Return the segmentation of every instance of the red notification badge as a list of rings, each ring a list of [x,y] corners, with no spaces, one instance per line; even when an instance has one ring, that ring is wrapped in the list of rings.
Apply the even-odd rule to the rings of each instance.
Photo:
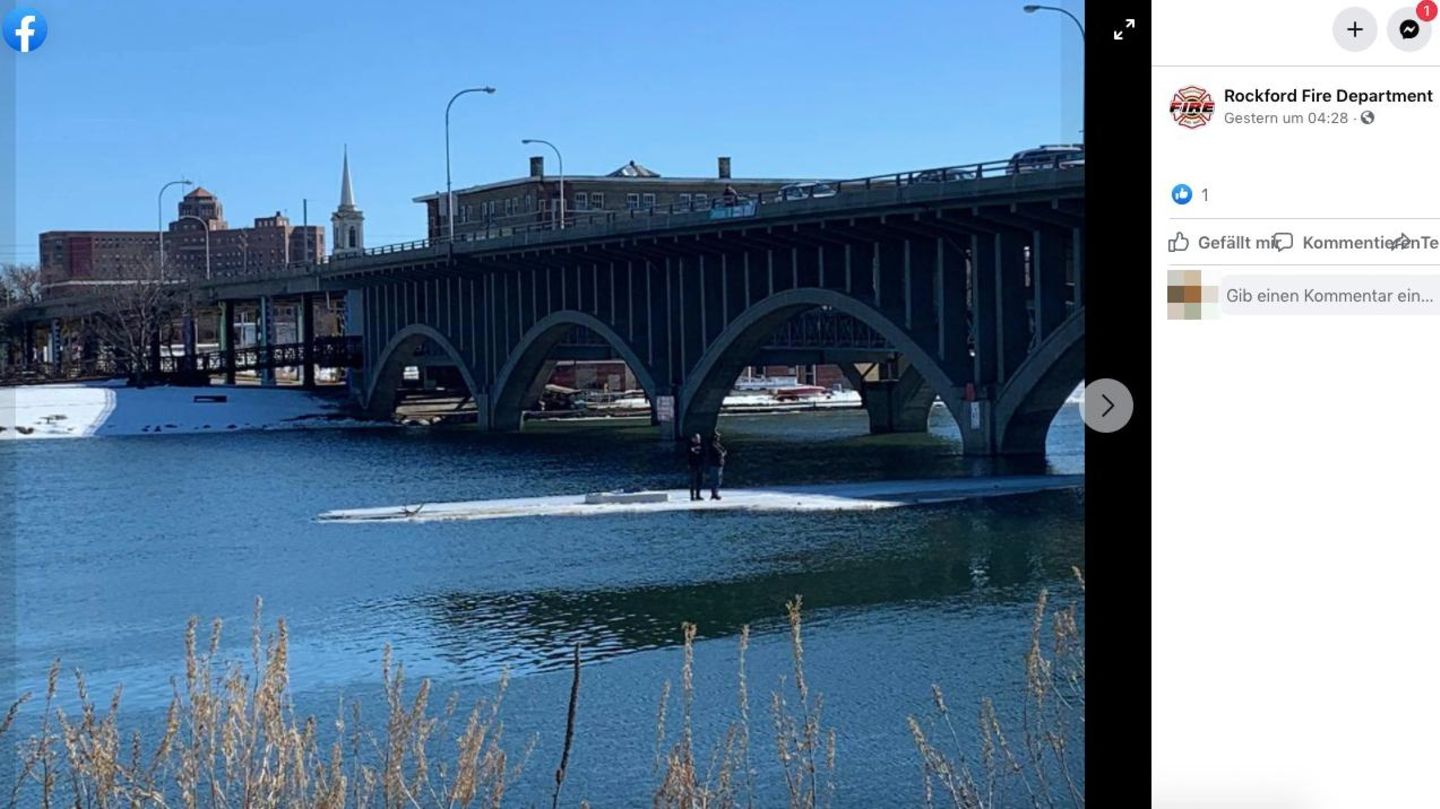
[[[1433,21],[1437,15],[1437,3],[1433,0],[1423,0],[1416,6],[1416,14],[1421,21],[1428,22]]]

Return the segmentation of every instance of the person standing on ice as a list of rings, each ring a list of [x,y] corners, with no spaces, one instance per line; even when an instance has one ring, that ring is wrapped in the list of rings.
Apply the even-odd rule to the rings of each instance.
[[[687,458],[690,476],[690,497],[691,501],[703,500],[702,491],[704,480],[704,468],[706,457],[706,452],[700,433],[695,433],[687,449]]]
[[[707,461],[710,468],[711,500],[721,500],[719,490],[723,482],[723,475],[725,460],[727,452],[720,439],[720,434],[717,429],[713,435],[707,447]]]

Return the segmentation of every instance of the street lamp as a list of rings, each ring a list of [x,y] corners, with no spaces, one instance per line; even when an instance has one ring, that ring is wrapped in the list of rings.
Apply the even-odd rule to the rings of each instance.
[[[210,230],[208,222],[200,217],[193,215],[181,215],[178,221],[188,220],[194,220],[201,224],[204,229],[205,235],[205,256],[206,260],[205,269],[205,276],[207,280],[211,280]]]
[[[1032,4],[1028,4],[1022,7],[1026,13],[1032,14],[1038,11],[1053,11],[1063,14],[1068,17],[1076,24],[1082,38],[1082,47],[1085,41],[1085,31],[1082,23],[1075,15],[1066,9],[1055,6]],[[1082,117],[1081,142],[1084,143],[1084,135],[1083,122],[1084,116],[1083,97],[1082,99]]]
[[[556,153],[559,173],[559,229],[564,229],[565,225],[565,201],[564,182],[563,159],[559,150],[554,144],[546,140],[540,139],[522,139],[522,144],[527,144],[540,143],[548,146]]]
[[[447,217],[449,224],[449,240],[453,242],[454,238],[454,202],[451,187],[450,150],[449,123],[451,105],[460,97],[468,93],[477,92],[491,94],[495,93],[495,88],[487,86],[464,89],[454,94],[447,104],[445,114],[445,136],[447,195]]]
[[[1022,8],[1027,13],[1033,13],[1043,10],[1059,12],[1069,17],[1078,26],[1083,41],[1085,34],[1083,25],[1079,19],[1072,13],[1066,9],[1054,6],[1029,4]]]
[[[163,185],[157,195],[157,231],[159,242],[159,267],[160,279],[164,279],[164,233],[162,200],[164,191],[174,185],[191,186],[192,182],[187,179],[182,179],[169,182]]]

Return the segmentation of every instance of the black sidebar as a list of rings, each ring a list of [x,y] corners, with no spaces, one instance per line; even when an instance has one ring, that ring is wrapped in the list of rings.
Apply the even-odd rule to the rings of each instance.
[[[1086,792],[1092,806],[1148,805],[1150,791],[1149,742],[1150,733],[1151,339],[1151,320],[1156,302],[1150,300],[1150,194],[1151,69],[1150,4],[1146,2],[1091,3],[1086,22],[1085,131],[1087,184],[1085,262],[1082,280],[1086,314],[1086,381],[1115,380],[1133,400],[1133,417],[1113,433],[1086,429],[1086,657],[1087,663]],[[1105,400],[1087,388],[1087,422]]]

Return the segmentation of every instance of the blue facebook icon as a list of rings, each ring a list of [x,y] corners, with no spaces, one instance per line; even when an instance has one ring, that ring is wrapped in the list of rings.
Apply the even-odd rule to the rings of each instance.
[[[21,7],[13,10],[3,18],[3,36],[6,43],[14,50],[23,54],[32,52],[40,47],[46,39],[48,27],[44,18],[36,9]]]

